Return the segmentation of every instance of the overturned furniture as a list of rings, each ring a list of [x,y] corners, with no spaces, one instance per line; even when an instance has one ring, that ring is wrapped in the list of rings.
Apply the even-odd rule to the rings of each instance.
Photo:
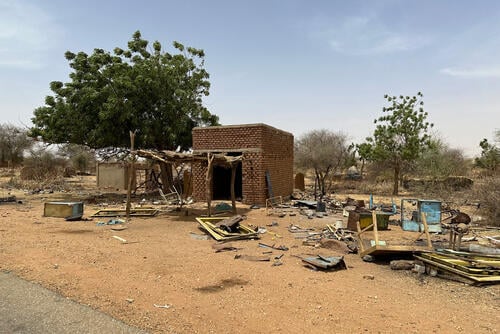
[[[361,230],[359,220],[357,223],[357,230],[359,254],[362,257],[366,255],[377,256],[387,256],[402,255],[423,252],[429,252],[433,250],[427,223],[426,222],[426,217],[425,213],[422,213],[422,221],[424,229],[411,243],[406,245],[396,244],[391,244],[384,240],[380,240],[380,236],[378,231],[377,216],[378,212],[372,211],[372,223]],[[418,245],[417,243],[422,235],[425,235],[426,241],[424,245]],[[373,230],[373,239],[364,239],[363,236]]]

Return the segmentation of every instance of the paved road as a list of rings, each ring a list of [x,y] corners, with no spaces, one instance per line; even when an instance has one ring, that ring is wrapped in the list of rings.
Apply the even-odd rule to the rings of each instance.
[[[103,313],[65,298],[36,284],[25,281],[10,273],[0,272],[0,333],[39,334],[49,333],[54,334],[70,333],[75,334],[86,333],[105,334],[147,334],[145,332],[127,325]]]

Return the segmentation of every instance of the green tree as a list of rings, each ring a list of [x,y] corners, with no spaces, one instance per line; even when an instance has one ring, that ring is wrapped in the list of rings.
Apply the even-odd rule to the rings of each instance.
[[[424,111],[423,106],[424,105],[422,92],[418,92],[416,96],[393,96],[385,95],[384,97],[390,105],[382,109],[384,114],[374,121],[376,127],[372,137],[368,137],[364,148],[369,154],[369,158],[374,161],[385,162],[393,168],[394,178],[393,195],[399,194],[399,182],[402,176],[401,173],[404,166],[416,160],[423,151],[425,151],[430,144],[430,137],[427,130],[434,125],[427,122],[428,113]]]
[[[307,133],[300,137],[295,143],[295,150],[294,155],[296,168],[306,171],[312,169],[315,176],[315,186],[319,186],[320,200],[326,193],[326,181],[329,175],[345,167],[346,162],[350,157],[350,147],[347,143],[347,136],[342,133],[336,133],[323,129],[321,130],[314,130]]]
[[[485,137],[479,144],[482,150],[481,156],[475,159],[475,164],[480,167],[495,172],[500,164],[500,149],[497,145],[489,143]],[[500,131],[496,131],[496,141],[499,142],[500,136]]]
[[[458,149],[451,148],[439,138],[431,138],[429,147],[422,152],[410,169],[414,173],[420,176],[435,178],[441,178],[451,176],[466,175],[468,170],[469,164],[462,151]]]
[[[129,130],[138,131],[135,146],[139,148],[174,149],[178,146],[186,148],[191,145],[191,131],[194,126],[218,125],[218,117],[210,113],[202,104],[202,97],[209,94],[209,75],[204,68],[204,51],[190,47],[185,47],[177,42],[172,43],[177,53],[164,52],[159,42],[155,41],[150,49],[148,41],[143,40],[138,30],[129,42],[127,49],[117,48],[111,53],[101,49],[95,49],[91,55],[82,52],[74,53],[67,51],[65,56],[72,70],[69,76],[71,80],[65,83],[54,81],[50,85],[53,94],[46,97],[44,106],[35,109],[32,120],[34,125],[30,132],[30,136],[41,136],[44,141],[51,143],[71,143],[85,145],[92,148],[117,147],[129,147]]]
[[[33,143],[33,140],[27,136],[27,131],[19,127],[13,125],[7,124],[0,124],[0,165],[6,165],[10,166],[21,163],[23,160],[23,152],[31,147]]]

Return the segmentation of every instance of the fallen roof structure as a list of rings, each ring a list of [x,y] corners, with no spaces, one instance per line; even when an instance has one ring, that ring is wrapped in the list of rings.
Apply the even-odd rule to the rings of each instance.
[[[213,153],[209,152],[199,153],[182,153],[171,151],[158,151],[138,149],[132,152],[140,157],[153,160],[161,164],[183,163],[202,162],[207,162],[206,180],[207,188],[206,199],[208,206],[208,216],[212,216],[211,215],[212,187],[208,185],[212,184],[213,170],[213,166],[221,166],[231,169],[231,198],[233,210],[233,213],[236,213],[235,194],[234,188],[236,171],[238,164],[242,161],[243,157],[242,155],[232,156],[220,153]]]

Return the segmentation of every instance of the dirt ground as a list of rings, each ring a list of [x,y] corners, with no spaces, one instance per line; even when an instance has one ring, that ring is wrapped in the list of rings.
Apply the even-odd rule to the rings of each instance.
[[[0,270],[12,272],[28,280],[36,282],[67,297],[102,311],[129,324],[157,333],[471,333],[496,333],[500,331],[500,286],[475,287],[435,277],[421,276],[409,271],[392,271],[386,263],[366,263],[356,254],[344,255],[348,270],[328,272],[314,271],[305,267],[297,256],[306,254],[343,255],[337,251],[305,245],[287,230],[289,223],[320,230],[342,218],[341,214],[320,218],[308,219],[303,215],[280,217],[266,215],[265,209],[253,209],[238,203],[239,213],[247,216],[245,224],[266,227],[270,233],[263,234],[261,240],[235,241],[236,251],[215,253],[211,247],[216,241],[194,239],[190,232],[202,235],[195,218],[207,208],[201,202],[181,211],[164,210],[153,218],[131,218],[124,231],[114,231],[110,225],[96,226],[96,222],[108,220],[103,218],[86,221],[68,222],[61,218],[42,217],[44,201],[52,200],[71,200],[88,198],[97,192],[94,188],[61,193],[28,195],[22,192],[13,192],[22,203],[0,203]],[[258,247],[258,242],[288,246],[288,251],[273,251],[272,257],[283,254],[281,266],[272,266],[272,262],[254,262],[235,258],[236,254],[260,255],[268,249]],[[98,202],[85,204],[85,218],[102,207]],[[124,244],[112,236],[118,236],[129,241]],[[398,232],[399,227],[391,225],[391,232]],[[124,206],[110,202],[108,207]],[[265,226],[277,221],[277,226]]]

